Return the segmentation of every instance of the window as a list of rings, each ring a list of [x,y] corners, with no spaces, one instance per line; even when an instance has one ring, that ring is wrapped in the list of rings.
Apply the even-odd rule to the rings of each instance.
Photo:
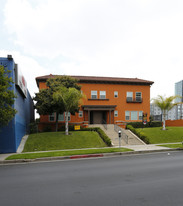
[[[143,118],[143,112],[141,111],[139,111],[139,120],[142,120]]]
[[[125,111],[125,120],[130,120],[130,112],[129,111]]]
[[[128,102],[133,101],[133,92],[127,92],[127,101],[130,101]]]
[[[136,101],[141,102],[142,98],[141,92],[136,92]]]
[[[106,99],[106,91],[100,91],[100,99]]]
[[[138,115],[137,117],[138,112],[136,111],[131,111],[131,120],[138,120]]]
[[[50,116],[49,114],[49,121],[55,121],[55,114],[53,112]]]
[[[114,97],[117,98],[118,98],[118,91],[114,91]]]
[[[118,111],[116,109],[114,112],[114,116],[117,117],[118,117]]]
[[[97,91],[91,91],[91,99],[97,99]]]
[[[59,114],[58,117],[58,121],[64,121],[64,114]]]
[[[72,120],[71,119],[71,115],[69,111],[68,113],[68,121]],[[66,118],[66,111],[65,113],[65,120]]]
[[[79,117],[83,117],[83,111],[79,111]]]

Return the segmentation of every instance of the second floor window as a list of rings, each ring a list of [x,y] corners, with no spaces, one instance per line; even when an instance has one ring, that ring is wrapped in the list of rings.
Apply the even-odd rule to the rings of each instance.
[[[127,101],[133,101],[133,92],[127,92]]]
[[[91,91],[91,99],[97,99],[97,91]]]
[[[141,92],[136,92],[136,101],[138,101],[138,102],[142,100],[142,96]]]
[[[100,99],[106,99],[106,91],[100,91]]]
[[[118,96],[118,91],[114,91],[114,97],[117,98]]]

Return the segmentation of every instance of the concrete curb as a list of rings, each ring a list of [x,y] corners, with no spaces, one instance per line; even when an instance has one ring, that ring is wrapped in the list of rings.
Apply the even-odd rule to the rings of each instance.
[[[56,160],[75,159],[89,158],[100,157],[120,156],[123,155],[123,156],[128,155],[145,154],[150,153],[167,152],[175,151],[179,151],[183,150],[183,149],[178,148],[176,149],[172,149],[168,148],[170,149],[151,150],[135,151],[124,152],[106,153],[93,154],[79,155],[67,156],[49,157],[44,158],[28,159],[24,159],[10,160],[6,160],[0,161],[0,165],[7,164],[24,163],[39,162]]]

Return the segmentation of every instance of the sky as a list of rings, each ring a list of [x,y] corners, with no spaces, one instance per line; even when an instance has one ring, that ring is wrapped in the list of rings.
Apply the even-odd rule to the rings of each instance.
[[[183,79],[183,4],[183,0],[80,0],[0,0],[1,4],[0,11],[1,15],[0,22],[0,57],[5,57],[9,54],[13,55],[14,60],[19,66],[26,80],[30,95],[34,96],[38,89],[36,84],[35,77],[51,74],[117,77],[136,78],[153,81],[155,83],[151,87],[151,98],[155,98],[159,95],[169,96],[174,94],[175,83]]]

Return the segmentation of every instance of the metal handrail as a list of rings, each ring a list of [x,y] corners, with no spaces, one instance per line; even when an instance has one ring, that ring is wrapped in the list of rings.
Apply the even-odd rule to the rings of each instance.
[[[114,124],[114,129],[118,134],[120,130],[121,132],[121,136],[124,140],[127,145],[128,143],[128,135],[126,134],[124,129],[122,130],[123,129],[116,124]]]
[[[102,120],[102,124],[107,131],[107,122],[104,120]]]

